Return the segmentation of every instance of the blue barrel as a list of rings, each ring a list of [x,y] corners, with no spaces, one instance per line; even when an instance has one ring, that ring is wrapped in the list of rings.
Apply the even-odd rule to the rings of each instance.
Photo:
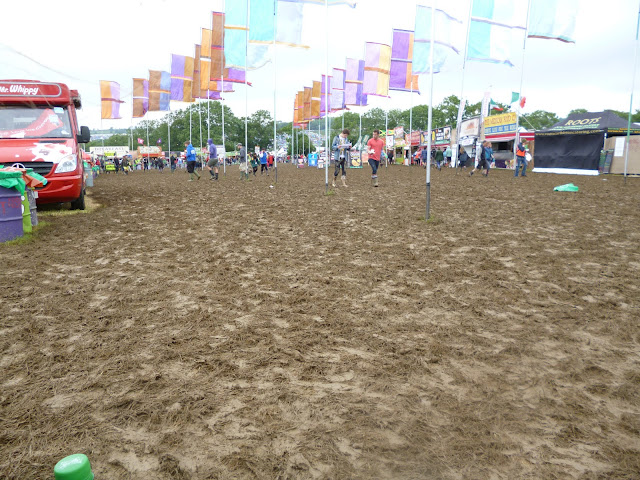
[[[4,242],[19,237],[23,236],[22,202],[20,193],[16,190],[12,188],[8,188],[0,187],[0,242]]]

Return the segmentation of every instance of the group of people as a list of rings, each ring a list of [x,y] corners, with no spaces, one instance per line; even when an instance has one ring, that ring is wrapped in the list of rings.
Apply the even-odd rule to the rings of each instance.
[[[347,187],[346,180],[346,167],[350,162],[350,153],[352,145],[348,138],[350,131],[345,128],[341,133],[335,136],[332,142],[332,149],[335,166],[332,187],[336,188],[337,177],[341,172],[341,181],[343,187]],[[386,144],[385,140],[381,139],[379,129],[374,129],[372,138],[367,143],[368,162],[372,170],[371,178],[372,186],[378,187],[378,178],[377,173],[385,148]]]
[[[332,151],[335,164],[332,187],[336,187],[337,178],[341,173],[341,182],[343,187],[347,187],[346,180],[346,166],[350,164],[352,145],[348,138],[350,133],[349,129],[345,129],[332,140]],[[239,142],[237,146],[239,154],[241,173],[241,178],[248,178],[250,171],[256,177],[259,164],[261,174],[269,175],[269,169],[273,163],[272,156],[267,154],[266,150],[258,148],[259,153],[251,153],[248,163],[246,148]],[[385,140],[380,137],[380,130],[374,129],[372,137],[367,143],[368,162],[371,168],[371,183],[373,187],[379,187],[377,172],[384,155],[386,144]],[[489,173],[490,165],[494,159],[491,141],[485,140],[476,150],[477,165],[470,171],[469,176],[479,171],[486,177]],[[211,138],[208,142],[208,157],[205,169],[209,171],[211,180],[217,181],[219,174],[217,149]],[[189,181],[198,180],[202,177],[196,169],[196,150],[190,142],[185,142],[187,170],[190,176]],[[445,149],[433,148],[430,157],[439,171],[445,162],[451,163],[452,152],[449,146]],[[515,172],[515,178],[519,175],[520,168],[522,168],[522,176],[526,176],[527,161],[525,157],[526,153],[523,143],[519,141],[516,151],[517,162]],[[460,145],[457,158],[457,168],[465,169],[470,158],[464,147]],[[423,147],[420,158],[425,167],[430,163],[428,150]],[[171,160],[171,170],[175,169],[175,161],[172,155]]]

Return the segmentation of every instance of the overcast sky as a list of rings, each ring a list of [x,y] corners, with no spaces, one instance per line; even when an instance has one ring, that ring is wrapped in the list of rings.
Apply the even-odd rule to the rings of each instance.
[[[200,27],[210,28],[210,12],[224,10],[224,0],[114,0],[103,2],[35,0],[26,4],[19,2],[3,2],[0,35],[0,78],[21,78],[63,82],[79,90],[84,100],[79,122],[92,128],[127,127],[131,124],[132,77],[148,77],[148,69],[170,71],[171,53],[193,56],[194,44],[200,43]],[[576,107],[598,112],[606,108],[628,111],[632,87],[639,0],[580,0],[580,10],[576,26],[576,44],[548,40],[528,39],[524,60],[523,95],[528,97],[524,113],[540,110],[552,111],[562,117]],[[391,44],[391,28],[414,29],[415,6],[420,0],[360,0],[355,9],[344,6],[330,7],[329,67],[344,67],[346,57],[363,58],[365,41]],[[277,47],[276,117],[282,121],[292,121],[294,95],[325,73],[325,7],[306,5],[303,38],[310,50]],[[472,104],[481,100],[484,92],[489,90],[494,101],[509,103],[512,91],[519,90],[523,62],[519,58],[515,68],[468,61],[464,79],[464,95]],[[273,63],[249,73],[248,112],[274,109],[274,74]],[[99,80],[119,81],[122,91],[121,120],[100,120]],[[428,103],[429,76],[421,76],[420,82],[421,95],[393,91],[390,98],[370,97],[370,107],[407,109],[412,105]],[[434,106],[451,93],[460,96],[462,85],[461,69],[435,75]],[[225,101],[237,116],[245,116],[245,86],[238,86],[235,92],[226,95]],[[150,112],[146,118],[160,119],[165,112]],[[172,102],[172,110],[184,109],[187,104]],[[450,1],[463,9],[469,0]],[[633,110],[640,108],[640,99],[635,94]]]

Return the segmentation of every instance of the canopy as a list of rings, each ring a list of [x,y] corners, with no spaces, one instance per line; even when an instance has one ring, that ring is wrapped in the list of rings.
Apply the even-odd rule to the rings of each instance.
[[[550,128],[537,134],[551,134],[554,132],[562,132],[573,131],[577,133],[587,133],[594,131],[604,131],[608,136],[619,135],[627,135],[628,120],[622,118],[610,109],[602,112],[597,112],[575,113],[558,122]],[[640,127],[635,124],[631,124],[631,134],[640,134]]]
[[[560,121],[548,129],[536,133],[535,167],[533,172],[566,173],[593,175],[597,175],[601,152],[604,146],[605,137],[626,135],[628,122],[612,111],[608,110],[601,112],[576,113]],[[640,127],[632,123],[631,134],[635,135],[640,134]]]

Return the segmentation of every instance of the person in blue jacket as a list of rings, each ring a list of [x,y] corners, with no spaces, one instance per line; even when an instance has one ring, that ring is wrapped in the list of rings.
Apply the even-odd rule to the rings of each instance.
[[[260,171],[262,175],[265,170],[268,177],[269,174],[268,169],[267,158],[268,160],[266,150],[262,149],[259,156],[261,169]]]
[[[187,171],[189,173],[190,177],[189,181],[193,181],[195,176],[199,180],[201,175],[195,170],[196,162],[196,151],[191,142],[185,142],[186,151]]]

